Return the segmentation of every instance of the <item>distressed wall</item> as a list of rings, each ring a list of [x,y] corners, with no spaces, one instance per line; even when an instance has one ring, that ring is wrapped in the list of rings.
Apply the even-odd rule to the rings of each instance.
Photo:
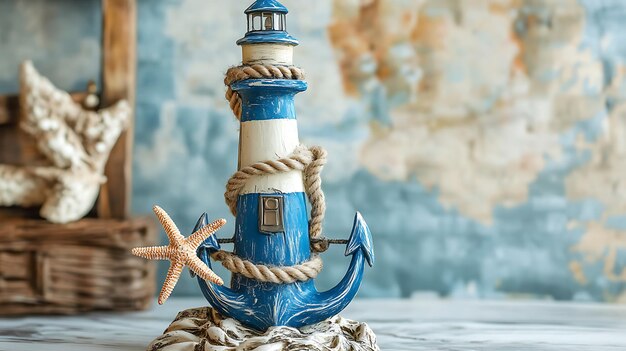
[[[355,210],[361,210],[375,235],[377,265],[367,272],[360,297],[406,297],[427,292],[454,297],[496,298],[522,296],[559,299],[626,301],[626,62],[626,44],[621,37],[626,27],[626,4],[616,0],[340,0],[308,1],[284,0],[289,9],[290,32],[302,41],[296,52],[296,63],[307,70],[310,90],[297,98],[302,141],[327,147],[331,155],[324,177],[329,210],[325,230],[335,237],[347,237]],[[242,11],[250,1],[184,0],[139,0],[139,64],[134,181],[134,211],[146,214],[156,202],[169,211],[182,228],[189,231],[204,210],[212,217],[230,218],[222,197],[225,182],[237,165],[237,126],[223,98],[222,76],[228,66],[239,63],[241,54],[234,43],[246,30]],[[97,2],[0,0],[0,87],[10,89],[18,60],[34,56],[42,71],[69,89],[91,78],[98,66]],[[325,270],[318,280],[320,287],[330,287],[342,277],[348,262],[338,247],[327,253]],[[60,13],[53,3],[64,8],[64,16],[77,17],[78,26],[56,20],[37,20],[41,14]],[[177,288],[176,294],[200,294],[188,277]],[[86,69],[68,71],[60,53],[67,53],[73,65]],[[233,230],[231,222],[219,235],[227,237]],[[11,20],[18,13],[24,20]]]

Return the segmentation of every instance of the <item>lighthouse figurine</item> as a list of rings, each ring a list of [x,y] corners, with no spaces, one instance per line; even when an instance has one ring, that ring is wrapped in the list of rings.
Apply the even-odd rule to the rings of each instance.
[[[167,259],[172,262],[158,302],[163,303],[172,291],[185,264],[196,275],[200,289],[211,306],[182,312],[164,335],[153,342],[149,349],[156,350],[186,342],[204,343],[204,350],[223,350],[225,346],[275,343],[273,350],[291,349],[298,344],[309,350],[325,350],[332,345],[334,350],[378,350],[375,335],[366,324],[347,320],[337,316],[354,298],[360,286],[365,264],[373,265],[374,258],[371,234],[362,216],[357,212],[349,240],[332,240],[322,237],[322,224],[325,207],[320,175],[327,154],[319,147],[308,148],[300,145],[294,100],[296,95],[308,89],[302,71],[293,65],[294,48],[300,43],[287,32],[287,8],[275,0],[258,0],[245,10],[247,21],[247,34],[236,43],[242,47],[242,65],[229,69],[225,80],[228,90],[226,96],[240,123],[238,170],[228,182],[225,195],[226,203],[236,218],[233,238],[219,239],[214,234],[226,221],[221,219],[209,224],[208,214],[201,215],[192,234],[186,239],[164,210],[155,206],[154,210],[170,240],[169,246],[134,249],[133,254],[150,259]],[[318,292],[313,281],[322,268],[321,254],[329,244],[346,244],[345,254],[352,258],[344,278],[333,288],[324,292]],[[211,259],[221,262],[233,274],[229,288],[211,269]],[[193,340],[182,340],[177,330],[183,327]],[[234,250],[230,252],[222,250],[221,243],[234,243]],[[191,318],[195,323],[184,323]]]

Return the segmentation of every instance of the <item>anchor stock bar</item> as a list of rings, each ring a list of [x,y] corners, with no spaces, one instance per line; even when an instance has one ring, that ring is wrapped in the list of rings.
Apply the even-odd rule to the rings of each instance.
[[[330,239],[322,237],[323,238],[316,238],[311,240],[312,243],[327,242],[328,244],[335,245],[346,245],[349,241],[346,239]],[[229,238],[219,239],[217,240],[219,244],[231,244],[235,243],[235,238],[233,237],[234,238]]]

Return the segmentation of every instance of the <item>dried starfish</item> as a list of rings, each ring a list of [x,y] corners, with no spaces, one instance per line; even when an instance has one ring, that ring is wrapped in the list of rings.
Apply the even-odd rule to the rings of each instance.
[[[219,285],[223,285],[223,280],[218,276],[203,262],[197,257],[196,252],[199,245],[223,226],[227,221],[221,218],[197,231],[187,238],[182,235],[174,222],[166,212],[158,206],[154,206],[153,210],[163,227],[170,241],[168,246],[134,248],[132,254],[151,260],[170,260],[171,264],[158,299],[158,303],[162,304],[167,300],[174,288],[178,280],[185,265],[192,271],[203,279]]]

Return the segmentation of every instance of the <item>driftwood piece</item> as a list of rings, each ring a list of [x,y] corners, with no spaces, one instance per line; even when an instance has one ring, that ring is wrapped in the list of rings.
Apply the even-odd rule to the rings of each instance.
[[[129,254],[132,247],[157,244],[155,225],[145,217],[126,221],[93,219],[84,219],[78,222],[62,225],[52,225],[40,220],[0,220],[0,315],[39,314],[70,314],[94,310],[137,310],[146,308],[152,302],[155,289],[155,265]]]

